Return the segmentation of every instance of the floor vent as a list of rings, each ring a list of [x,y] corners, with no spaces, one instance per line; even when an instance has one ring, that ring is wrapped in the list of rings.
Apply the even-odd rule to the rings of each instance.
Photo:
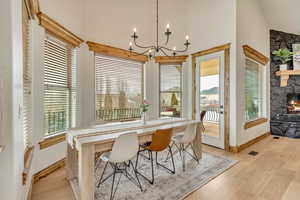
[[[275,139],[277,140],[281,138],[276,136],[272,138]]]
[[[259,154],[258,152],[254,151],[250,151],[248,154],[252,156],[255,156]]]

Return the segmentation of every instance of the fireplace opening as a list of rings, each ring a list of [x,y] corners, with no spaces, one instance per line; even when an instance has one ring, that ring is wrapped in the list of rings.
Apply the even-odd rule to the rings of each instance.
[[[300,114],[300,93],[291,93],[287,95],[287,113],[290,114]]]

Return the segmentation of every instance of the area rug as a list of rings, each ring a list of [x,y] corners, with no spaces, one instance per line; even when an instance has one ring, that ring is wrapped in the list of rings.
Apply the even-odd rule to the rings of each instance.
[[[178,152],[174,157],[176,172],[174,175],[169,173],[163,168],[154,164],[155,183],[152,185],[140,176],[138,176],[143,188],[143,192],[135,185],[133,181],[128,180],[126,176],[121,174],[116,174],[116,185],[119,180],[119,184],[115,193],[114,200],[181,200],[188,196],[192,192],[206,184],[211,180],[227,170],[238,162],[227,158],[214,155],[210,153],[203,153],[199,164],[188,155],[186,155],[186,169],[183,173],[181,158]],[[110,196],[112,177],[96,188],[95,199],[98,200],[109,200]],[[140,156],[139,159],[138,170],[148,177],[151,177],[151,162],[145,158]],[[96,184],[97,184],[103,171],[104,166],[104,162],[97,163],[95,171],[96,175]],[[172,168],[171,160],[166,161],[166,153],[160,153],[158,156],[158,161],[170,168]],[[104,177],[113,172],[112,168],[108,165]],[[134,177],[134,172],[129,170],[129,172]],[[132,163],[136,163],[134,159]],[[155,159],[155,153],[154,155],[154,161]]]

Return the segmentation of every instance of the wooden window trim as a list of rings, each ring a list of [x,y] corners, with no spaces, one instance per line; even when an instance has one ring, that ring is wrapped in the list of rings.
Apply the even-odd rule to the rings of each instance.
[[[207,55],[215,53],[222,51],[224,51],[228,49],[230,49],[231,43],[229,43],[222,45],[218,46],[205,50],[200,51],[192,54],[192,57],[195,58],[201,56]]]
[[[161,64],[161,65],[174,64],[181,64],[185,62],[188,57],[188,55],[184,55],[182,56],[156,56],[155,58],[155,62]]]
[[[260,52],[256,50],[248,45],[244,45],[243,48],[244,53],[246,57],[250,58],[263,65],[263,66],[267,65],[270,59]]]
[[[148,57],[144,55],[135,55],[136,53],[128,51],[123,49],[110,46],[102,44],[89,41],[86,42],[89,47],[89,50],[103,55],[115,57],[123,59],[131,60],[140,62],[144,63],[148,61]]]
[[[74,47],[78,47],[84,40],[83,40],[64,27],[57,22],[55,21],[45,14],[41,12],[40,12],[36,15],[38,16],[40,25],[45,28],[45,30],[49,33],[53,35],[59,39],[64,41]]]
[[[40,148],[40,150],[44,149],[57,144],[65,141],[66,139],[66,133],[64,133],[57,135],[48,137],[43,140],[44,141],[39,142]]]
[[[265,123],[269,121],[268,120],[267,118],[258,118],[260,119],[253,120],[245,123],[244,125],[244,129],[248,129],[254,127]]]
[[[35,19],[35,17],[40,11],[40,9],[39,0],[23,0],[25,4],[26,8],[28,12],[28,14],[31,19]]]
[[[22,181],[23,185],[25,185],[27,181],[29,171],[32,161],[34,149],[34,146],[26,148],[25,152],[24,153],[24,169],[22,175]]]

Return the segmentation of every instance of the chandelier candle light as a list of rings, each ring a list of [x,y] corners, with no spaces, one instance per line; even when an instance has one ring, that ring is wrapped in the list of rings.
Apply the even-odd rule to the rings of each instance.
[[[139,44],[137,44],[138,35],[137,34],[137,30],[135,27],[133,30],[133,34],[131,37],[133,38],[133,42],[134,43],[130,42],[129,47],[129,51],[137,55],[148,55],[150,59],[161,53],[165,56],[170,56],[172,55],[176,57],[177,53],[182,53],[187,51],[190,44],[189,40],[189,36],[186,36],[186,40],[184,44],[185,48],[186,49],[181,50],[177,50],[175,46],[173,49],[171,49],[167,47],[169,40],[170,36],[172,33],[170,30],[170,24],[167,24],[165,33],[164,33],[166,37],[166,41],[164,45],[160,45],[159,42],[159,35],[158,30],[159,24],[159,20],[158,11],[159,13],[158,4],[158,0],[156,2],[157,4],[156,9],[157,7],[156,18],[156,44],[149,46],[143,46]],[[134,48],[133,49],[133,44],[137,47],[143,49],[145,50],[141,53],[137,53],[133,52]]]

